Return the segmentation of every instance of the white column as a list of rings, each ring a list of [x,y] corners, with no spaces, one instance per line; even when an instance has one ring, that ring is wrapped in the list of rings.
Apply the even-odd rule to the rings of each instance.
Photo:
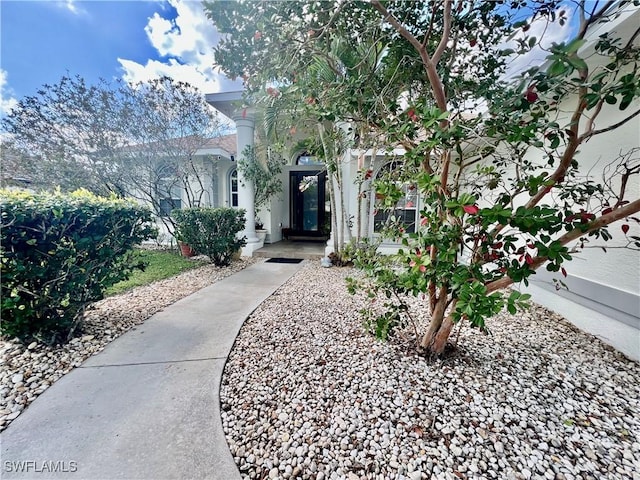
[[[238,169],[238,206],[246,211],[245,216],[246,220],[244,234],[247,238],[247,245],[243,248],[242,255],[251,256],[253,252],[264,245],[257,237],[255,230],[255,199],[253,182],[244,179],[242,173]],[[236,125],[237,135],[237,155],[238,159],[244,159],[250,161],[254,159],[245,159],[244,155],[246,147],[254,147],[254,133],[255,121],[252,109],[247,108],[239,111],[234,115],[233,119]]]

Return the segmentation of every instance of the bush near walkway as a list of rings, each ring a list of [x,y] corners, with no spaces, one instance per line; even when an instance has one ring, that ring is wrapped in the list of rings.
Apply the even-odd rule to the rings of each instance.
[[[175,234],[176,238],[192,247],[199,254],[207,255],[216,266],[225,266],[230,264],[233,256],[246,242],[244,237],[239,238],[238,234],[245,226],[244,210],[224,207],[216,208],[189,208],[172,211],[172,215],[175,219],[177,227]]]
[[[108,287],[128,277],[135,265],[131,254],[134,246],[157,234],[151,223],[152,216],[149,210],[133,202],[114,198],[102,198],[83,190],[68,194],[0,190],[0,203],[2,207],[1,258],[2,290],[0,334],[17,338],[24,342],[35,340],[49,344],[68,341],[78,326],[85,307],[90,303],[101,299]]]

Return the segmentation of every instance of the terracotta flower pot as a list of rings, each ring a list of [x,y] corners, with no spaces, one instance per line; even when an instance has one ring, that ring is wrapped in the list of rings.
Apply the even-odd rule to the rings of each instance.
[[[179,245],[181,253],[184,257],[193,257],[195,254],[195,252],[191,246],[185,243],[180,242]]]

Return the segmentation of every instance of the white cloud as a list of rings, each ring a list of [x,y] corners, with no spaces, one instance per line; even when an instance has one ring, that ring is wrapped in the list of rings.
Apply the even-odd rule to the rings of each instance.
[[[217,43],[219,36],[213,25],[205,16],[201,2],[178,0],[169,0],[170,5],[175,8],[177,15],[175,19],[169,20],[156,13],[149,19],[145,30],[152,45],[165,60],[149,60],[144,64],[125,59],[118,59],[124,71],[123,77],[127,82],[136,83],[165,75],[177,80],[187,82],[195,86],[205,93],[214,93],[242,88],[240,82],[234,82],[215,70],[213,51],[213,46]]]
[[[75,15],[83,15],[87,14],[86,10],[82,8],[79,4],[77,0],[54,0],[51,4],[56,7],[63,9]]]
[[[76,0],[65,0],[63,3],[68,10],[75,14],[79,13],[79,10],[75,1]]]
[[[516,39],[522,39],[534,37],[537,39],[537,43],[530,51],[523,55],[514,54],[509,59],[504,77],[510,78],[532,67],[542,65],[549,54],[549,49],[553,43],[559,43],[567,41],[575,32],[571,28],[571,19],[572,13],[570,9],[565,9],[567,20],[562,27],[558,21],[550,22],[543,18],[539,18],[532,22],[528,19],[530,27],[526,34],[523,30],[513,40],[500,47],[517,49],[517,44]]]
[[[0,69],[0,116],[3,116],[9,113],[11,109],[17,105],[18,101],[13,95],[14,93],[7,85],[7,74],[5,70]]]

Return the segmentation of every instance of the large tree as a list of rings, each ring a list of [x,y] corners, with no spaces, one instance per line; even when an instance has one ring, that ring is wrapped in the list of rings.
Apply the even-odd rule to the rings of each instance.
[[[109,83],[105,81],[90,86],[82,77],[64,76],[56,85],[44,85],[35,95],[20,100],[1,124],[5,140],[2,151],[4,165],[16,167],[12,175],[5,170],[3,177],[19,177],[39,188],[71,190],[82,187],[97,193],[133,197],[151,205],[158,215],[168,208],[166,202],[177,196],[188,206],[198,206],[204,203],[208,190],[204,183],[215,167],[215,160],[196,159],[195,154],[211,137],[221,135],[221,124],[199,91],[186,83],[174,81],[166,77],[132,85],[122,82]],[[163,214],[162,220],[171,223],[171,218]]]
[[[415,233],[405,235],[402,222],[390,215],[387,233],[405,244],[393,269],[381,263],[370,265],[372,293],[429,295],[429,327],[418,336],[418,346],[430,355],[442,355],[455,322],[468,319],[475,327],[485,328],[485,319],[505,306],[511,311],[525,305],[526,296],[499,291],[515,282],[525,282],[541,266],[564,275],[563,263],[589,241],[610,239],[609,224],[629,219],[640,210],[640,198],[630,196],[631,177],[639,172],[637,151],[612,153],[606,179],[590,178],[578,152],[588,141],[637,121],[640,87],[638,29],[621,39],[605,32],[591,33],[595,27],[629,13],[630,2],[562,2],[553,1],[469,2],[465,1],[417,2],[373,0],[369,2],[265,2],[249,1],[208,3],[208,13],[225,38],[217,48],[217,59],[230,75],[244,76],[250,92],[258,92],[269,82],[278,86],[278,97],[312,105],[319,120],[349,120],[361,132],[390,146],[402,145],[407,153],[395,162],[394,174],[375,183],[380,208],[394,209],[407,185],[419,191],[424,201]],[[391,310],[370,319],[372,327],[384,337],[404,318],[405,308],[401,300],[387,303]],[[362,44],[382,53],[372,69],[353,76],[354,67],[365,63]],[[572,37],[563,42],[544,43],[543,37],[561,26],[574,27]],[[345,44],[362,63],[337,62],[336,42]],[[640,246],[640,238],[632,233],[638,227],[625,222],[620,226],[630,248]],[[510,72],[510,64],[528,54],[533,62],[525,71]],[[325,77],[314,67],[324,64],[333,72]],[[617,109],[616,121],[608,121],[612,109]]]

